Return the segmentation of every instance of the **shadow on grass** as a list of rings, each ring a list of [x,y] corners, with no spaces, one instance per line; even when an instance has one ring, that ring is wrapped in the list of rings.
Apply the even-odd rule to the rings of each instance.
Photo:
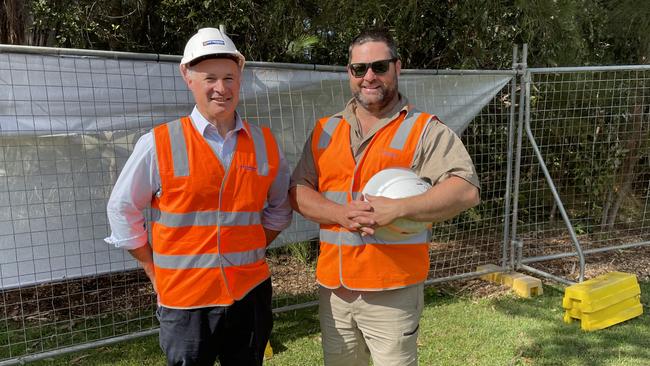
[[[320,335],[320,328],[318,316],[318,307],[310,307],[308,308],[275,314],[275,320],[270,342],[273,349],[274,353],[280,353],[287,350],[286,344],[298,339],[305,337],[315,337]]]
[[[453,291],[451,287],[443,285],[430,285],[424,287],[424,298],[425,306],[437,306],[448,305],[464,301],[463,297]]]
[[[286,344],[305,337],[312,338],[318,338],[318,343],[320,343],[320,327],[318,315],[318,306],[303,309],[275,314],[275,322],[270,342],[273,349],[274,353],[281,353],[287,350]],[[446,291],[442,288],[428,286],[424,288],[426,306],[439,306],[458,302],[463,300]]]
[[[545,286],[543,296],[533,299],[502,298],[494,301],[494,308],[510,317],[533,320],[535,325],[527,328],[525,336],[532,341],[519,349],[519,353],[523,359],[534,360],[536,365],[579,365],[592,366],[615,365],[650,365],[650,322],[648,312],[648,304],[650,300],[650,283],[641,283],[641,301],[644,305],[644,314],[638,317],[602,330],[588,332],[581,330],[579,320],[569,324],[563,323],[562,299],[564,295],[563,289]]]

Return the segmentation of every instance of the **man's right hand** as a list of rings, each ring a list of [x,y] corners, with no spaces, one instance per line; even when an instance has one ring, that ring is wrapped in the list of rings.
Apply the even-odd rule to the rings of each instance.
[[[155,293],[158,293],[156,285],[154,268],[153,263],[148,263],[146,264],[141,262],[140,264],[141,264],[145,272],[145,273],[151,282]]]
[[[368,234],[372,234],[372,227],[376,225],[374,219],[370,218],[373,211],[372,207],[368,202],[358,199],[344,204],[340,204],[332,200],[326,198],[312,187],[298,185],[291,188],[289,193],[292,207],[306,218],[321,224],[339,224],[347,230],[361,232],[363,235]]]
[[[137,260],[144,270],[147,276],[151,282],[154,290],[157,294],[157,290],[155,278],[155,273],[153,261],[153,255],[151,246],[148,243],[144,245],[135,249],[129,250],[129,253]]]

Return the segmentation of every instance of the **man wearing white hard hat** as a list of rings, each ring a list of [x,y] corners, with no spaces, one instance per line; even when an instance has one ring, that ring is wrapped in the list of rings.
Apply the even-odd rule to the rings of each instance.
[[[423,285],[429,269],[429,224],[449,219],[479,203],[479,184],[474,166],[460,139],[433,115],[414,109],[398,91],[398,79],[401,67],[395,44],[388,33],[380,30],[371,30],[362,33],[353,40],[349,48],[348,78],[353,96],[342,112],[318,120],[306,144],[301,158],[292,175],[290,194],[293,207],[304,216],[320,224],[320,250],[316,273],[320,289],[319,312],[325,365],[367,366],[371,356],[374,366],[401,365],[417,365],[417,338],[423,303]],[[432,183],[432,188],[421,177]]]
[[[289,168],[270,130],[252,125],[241,119],[236,110],[245,58],[226,35],[214,28],[202,28],[188,41],[180,65],[180,71],[197,104],[190,115],[158,126],[139,140],[118,179],[109,200],[107,211],[112,232],[106,242],[127,250],[139,261],[157,292],[159,305],[156,314],[160,322],[160,344],[169,365],[213,365],[217,357],[222,365],[261,365],[272,326],[270,273],[265,258],[265,249],[278,234],[291,223],[291,208],[287,198]],[[142,211],[150,205],[152,213],[150,244]]]

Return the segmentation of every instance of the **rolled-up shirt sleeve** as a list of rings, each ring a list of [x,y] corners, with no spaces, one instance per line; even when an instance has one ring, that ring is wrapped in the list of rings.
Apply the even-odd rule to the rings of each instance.
[[[275,231],[281,231],[285,229],[290,225],[292,218],[292,210],[288,198],[288,194],[290,175],[290,170],[287,161],[280,150],[280,158],[278,172],[276,177],[269,189],[267,196],[267,203],[262,213],[262,224],[264,228]]]
[[[143,211],[150,204],[152,197],[160,188],[159,178],[157,168],[153,135],[151,132],[142,136],[136,144],[132,153],[121,172],[113,189],[107,205],[107,214],[111,230],[111,235],[103,240],[119,248],[130,250],[135,249],[147,244],[148,238],[146,223]]]
[[[428,177],[434,185],[441,182],[451,176],[456,176],[461,178],[480,189],[480,184],[477,173],[471,158],[465,147],[460,139],[451,129],[435,118],[428,125],[425,129],[415,156],[412,168],[421,177]]]
[[[308,187],[317,190],[318,188],[318,176],[316,170],[311,147],[312,136],[310,134],[304,146],[302,154],[291,176],[290,184],[290,188],[300,185]]]

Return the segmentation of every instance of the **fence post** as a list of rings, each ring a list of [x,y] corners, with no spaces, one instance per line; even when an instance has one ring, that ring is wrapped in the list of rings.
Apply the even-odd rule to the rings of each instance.
[[[531,72],[527,71],[524,77],[525,97],[525,128],[529,141],[546,179],[550,189],[558,207],[558,209],[564,221],[578,255],[580,268],[579,281],[581,283],[584,279],[584,275],[585,261],[581,246],[571,222],[567,214],[562,201],[558,194],[557,190],[548,170],[540,150],[533,135],[530,125],[530,94]]]
[[[527,44],[523,44],[521,62],[518,69],[519,83],[520,92],[518,115],[517,139],[514,176],[513,187],[514,185],[513,200],[512,225],[510,247],[510,269],[513,270],[520,264],[516,260],[515,250],[517,237],[518,204],[519,200],[519,190],[521,162],[521,154],[523,135],[524,106],[525,102],[525,97],[522,78],[526,74],[527,64]]]
[[[516,100],[517,75],[515,74],[511,80],[510,97],[511,102],[508,132],[507,172],[506,181],[506,188],[504,202],[505,208],[504,217],[504,231],[502,247],[502,254],[501,267],[505,269],[508,265],[508,251],[509,235],[511,212],[512,171],[513,167],[513,153],[514,131],[515,110]],[[516,71],[519,65],[517,61],[518,55],[518,45],[513,45],[512,69]]]

